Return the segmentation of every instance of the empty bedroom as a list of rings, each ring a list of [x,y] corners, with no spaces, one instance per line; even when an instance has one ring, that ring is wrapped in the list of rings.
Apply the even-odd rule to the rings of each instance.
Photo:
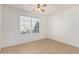
[[[79,5],[77,4],[0,4],[0,54],[61,54],[65,53],[69,54],[73,53],[71,54],[79,53]]]

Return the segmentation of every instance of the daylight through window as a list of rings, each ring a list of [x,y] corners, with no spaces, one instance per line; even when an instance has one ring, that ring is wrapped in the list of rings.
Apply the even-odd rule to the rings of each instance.
[[[39,18],[33,17],[24,16],[20,16],[20,32],[21,34],[28,33],[39,33]]]

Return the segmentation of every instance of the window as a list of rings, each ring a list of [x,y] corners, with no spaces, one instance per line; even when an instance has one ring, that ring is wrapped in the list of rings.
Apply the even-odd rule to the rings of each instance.
[[[28,33],[39,33],[39,18],[33,17],[24,16],[20,16],[20,32],[21,34]]]

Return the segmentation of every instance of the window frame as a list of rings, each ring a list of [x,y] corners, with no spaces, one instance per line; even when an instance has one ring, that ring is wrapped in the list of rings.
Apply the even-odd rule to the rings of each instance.
[[[30,18],[31,22],[30,29],[31,27],[30,31],[31,30],[29,33],[24,32],[26,33],[22,33],[21,28],[19,29],[20,30],[20,34],[27,34],[36,33],[40,33],[40,17],[30,16],[25,15],[21,15],[20,18],[19,24],[20,23],[22,22],[20,22],[21,20],[21,16],[24,17],[30,17],[31,19]],[[38,32],[34,32],[32,31],[32,25],[33,27],[32,23],[32,21],[33,23],[32,18],[36,18],[39,23],[39,28]],[[21,23],[20,25],[20,27],[21,27]],[[25,20],[24,19],[24,21],[25,21]],[[34,21],[35,21],[35,20],[34,19]]]

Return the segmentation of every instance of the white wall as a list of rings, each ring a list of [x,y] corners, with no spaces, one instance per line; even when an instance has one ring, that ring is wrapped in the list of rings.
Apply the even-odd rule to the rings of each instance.
[[[0,4],[0,49],[2,45],[2,37],[1,26],[2,28],[1,24],[2,18],[1,19],[2,11],[2,6]]]
[[[48,25],[49,23],[48,27],[49,25],[48,30],[48,36],[50,39],[54,39],[61,42],[69,44],[74,46],[79,47],[79,7],[74,8],[63,12],[61,12],[61,13],[49,16]]]
[[[35,14],[27,12],[26,12],[16,9],[3,6],[2,8],[3,12],[2,15],[3,21],[2,22],[2,26],[3,32],[2,30],[3,34],[3,47],[12,46],[13,45],[20,44],[26,42],[33,41],[46,38],[46,20],[47,20],[45,16],[43,15]],[[30,16],[34,16],[38,17],[39,15],[40,19],[40,33],[34,34],[20,34],[19,27],[20,23],[19,25],[19,19],[21,15],[25,15],[28,16],[26,15]]]

